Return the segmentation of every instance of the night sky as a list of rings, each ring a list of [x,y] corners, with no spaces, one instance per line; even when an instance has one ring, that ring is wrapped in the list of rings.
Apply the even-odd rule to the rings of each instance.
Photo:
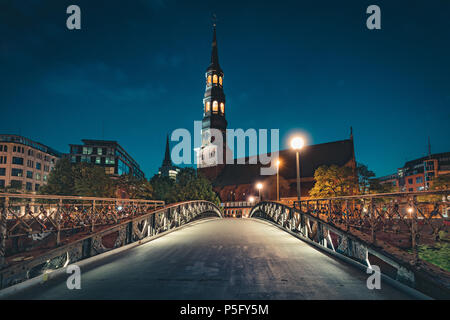
[[[346,139],[353,125],[357,161],[367,164],[378,176],[392,173],[406,161],[426,155],[429,135],[433,153],[450,151],[450,2],[446,0],[400,1],[188,1],[156,0],[18,1],[0,0],[0,133],[20,134],[64,152],[84,138],[117,140],[141,166],[147,177],[151,177],[162,163],[166,134],[177,128],[193,129],[193,121],[202,119],[202,102],[205,86],[204,72],[209,64],[212,33],[211,14],[216,12],[220,64],[225,73],[224,88],[227,100],[226,111],[229,128],[279,128],[284,149],[291,131],[302,130],[308,134],[308,145]],[[66,28],[66,7],[74,3],[81,7],[82,30],[71,31]],[[366,25],[366,7],[375,3],[381,7],[381,30],[367,30]]]

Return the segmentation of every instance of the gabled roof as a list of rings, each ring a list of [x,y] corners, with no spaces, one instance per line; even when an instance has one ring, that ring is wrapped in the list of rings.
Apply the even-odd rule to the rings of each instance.
[[[308,146],[305,146],[300,153],[300,169],[301,177],[313,177],[316,169],[323,165],[333,165],[342,166],[348,163],[354,156],[354,147],[352,139],[338,141]],[[224,168],[217,178],[213,181],[213,185],[218,187],[230,185],[245,184],[252,184],[265,177],[260,175],[260,168],[267,165],[257,164],[249,164],[249,157],[245,157],[245,164],[237,164],[237,159],[234,164],[226,164]],[[284,179],[296,179],[296,152],[290,149],[279,151],[279,156],[281,163],[279,173]]]

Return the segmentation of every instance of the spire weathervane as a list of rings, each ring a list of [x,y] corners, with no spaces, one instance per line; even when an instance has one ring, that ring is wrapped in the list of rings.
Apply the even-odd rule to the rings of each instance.
[[[211,19],[213,26],[214,27],[216,27],[217,19],[217,17],[215,13],[213,13]]]

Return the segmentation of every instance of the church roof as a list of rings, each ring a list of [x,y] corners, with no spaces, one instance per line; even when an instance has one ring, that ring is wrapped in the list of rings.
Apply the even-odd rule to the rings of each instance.
[[[216,29],[214,25],[213,34],[212,48],[211,57],[211,62],[208,68],[207,67],[207,72],[213,70],[218,72],[222,72],[222,70],[219,64],[218,49],[217,44],[216,33]]]
[[[172,163],[170,155],[169,138],[169,137],[167,134],[166,143],[165,156],[162,165],[164,167],[172,167]]]
[[[300,169],[301,177],[313,177],[316,169],[323,165],[330,165],[334,164],[338,166],[342,166],[348,163],[354,156],[354,148],[352,139],[338,141],[308,146],[305,146],[300,153]],[[260,168],[268,165],[256,164],[248,164],[248,156],[245,160],[246,164],[235,164],[227,164],[217,178],[213,182],[214,186],[222,187],[227,185],[250,184],[256,183],[257,181],[266,177],[260,175]],[[279,173],[284,179],[296,179],[296,152],[290,149],[279,151],[279,156],[281,163]]]

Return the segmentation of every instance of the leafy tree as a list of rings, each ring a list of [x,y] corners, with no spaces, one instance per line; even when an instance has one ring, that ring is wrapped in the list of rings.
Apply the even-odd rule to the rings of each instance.
[[[335,165],[328,166],[324,165],[316,169],[314,176],[315,182],[314,186],[310,191],[310,197],[317,198],[336,197],[340,196],[351,195],[358,186],[355,177],[354,173],[351,167],[339,167]]]
[[[369,182],[368,193],[372,194],[381,193],[390,193],[395,192],[395,189],[393,185],[391,184],[384,183],[380,183],[380,180],[378,179],[370,179]]]
[[[432,183],[432,185],[431,189],[436,190],[445,190],[450,189],[450,173],[446,173],[448,174],[439,175]]]
[[[114,197],[114,190],[112,180],[105,172],[103,167],[85,163],[73,164],[67,159],[63,158],[58,161],[49,176],[47,184],[41,187],[39,191],[41,194],[64,195],[88,196],[99,197]]]
[[[75,194],[80,196],[103,197],[114,197],[115,193],[114,184],[111,178],[105,173],[105,169],[103,167],[92,164],[80,163],[73,166],[72,170],[74,179],[74,188]]]
[[[166,177],[154,176],[150,181],[155,191],[155,199],[160,199],[170,203],[194,200],[207,200],[219,204],[220,201],[217,195],[213,190],[212,185],[208,179],[198,174],[196,170],[192,168],[182,168],[178,174],[176,181]]]
[[[72,165],[68,159],[62,158],[56,163],[54,168],[49,175],[47,184],[41,187],[39,191],[41,194],[62,195],[75,195],[75,188],[74,190],[75,183],[73,174],[72,169]]]
[[[373,181],[370,180],[374,177],[375,177],[375,173],[373,171],[369,170],[367,166],[361,163],[358,163],[357,166],[358,181],[359,185],[359,189],[360,193],[365,194],[369,193],[370,188],[371,186],[371,182],[373,185]]]
[[[114,183],[116,189],[116,193],[122,194],[122,198],[141,199],[146,199],[148,200],[153,198],[153,189],[150,183],[146,179],[142,179],[131,175],[122,175],[115,180]]]
[[[153,190],[153,199],[158,200],[162,200],[166,202],[168,202],[168,197],[170,192],[174,186],[175,182],[173,179],[155,174],[150,180],[150,185],[152,186]]]

